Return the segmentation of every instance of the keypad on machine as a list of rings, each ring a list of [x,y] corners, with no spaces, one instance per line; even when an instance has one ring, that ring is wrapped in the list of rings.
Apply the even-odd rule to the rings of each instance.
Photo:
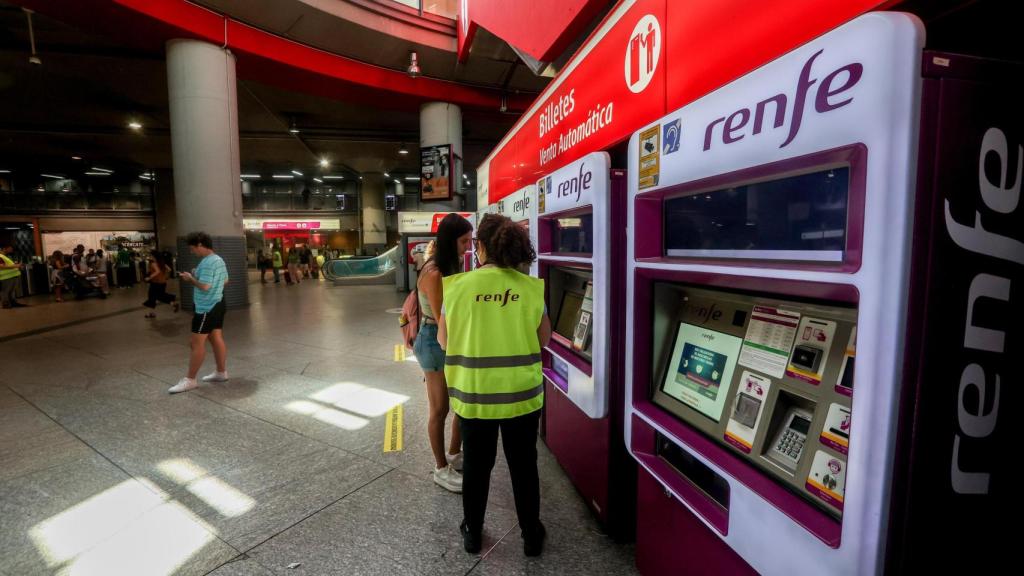
[[[802,435],[792,430],[786,430],[776,447],[776,450],[794,460],[798,459],[804,443],[805,439]]]

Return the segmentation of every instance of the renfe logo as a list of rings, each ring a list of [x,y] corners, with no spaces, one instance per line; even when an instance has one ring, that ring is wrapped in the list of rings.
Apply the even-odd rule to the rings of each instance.
[[[658,20],[653,15],[647,14],[636,25],[630,37],[627,47],[625,61],[625,82],[632,93],[640,93],[645,89],[652,79],[659,60],[662,37]]]
[[[580,163],[579,174],[567,180],[558,183],[556,190],[556,198],[560,198],[569,196],[575,192],[575,200],[579,201],[581,194],[583,190],[590,190],[593,173],[586,169],[586,163]]]
[[[957,494],[988,494],[990,490],[990,469],[978,469],[977,462],[985,462],[974,454],[985,450],[984,441],[996,431],[1000,409],[1001,374],[997,371],[1000,364],[1006,363],[1007,343],[1014,341],[1014,335],[999,327],[985,326],[975,312],[979,302],[1008,315],[1015,308],[1011,300],[1013,278],[979,271],[967,287],[966,319],[963,323],[963,346],[967,360],[960,376],[956,404],[958,431],[954,434],[950,464],[951,486]],[[990,127],[983,136],[978,162],[978,183],[984,212],[976,206],[973,220],[965,224],[955,220],[951,212],[950,199],[945,199],[945,224],[951,240],[979,262],[989,263],[994,259],[1024,266],[1024,243],[1015,237],[1005,236],[986,229],[983,224],[1004,215],[1012,214],[1018,208],[1024,164],[1024,146],[1017,145],[1015,176],[1012,181],[1008,178],[1013,159],[1006,134],[998,128]],[[997,169],[995,174],[986,169],[986,165]],[[1011,322],[1007,325],[1019,329],[1019,325]]]
[[[853,101],[853,97],[838,99],[839,95],[849,90],[859,81],[863,74],[863,65],[855,62],[834,70],[825,77],[818,86],[814,101],[814,108],[817,113],[824,113],[847,105]],[[790,128],[787,138],[779,147],[783,148],[793,141],[801,127],[807,97],[811,88],[818,80],[811,78],[813,62],[825,51],[820,49],[805,63],[798,79],[792,108],[789,115]],[[704,152],[711,148],[716,126],[723,124],[720,133],[723,144],[730,144],[745,138],[744,130],[751,118],[751,111],[747,108],[743,108],[726,117],[717,118],[706,127],[703,148]],[[764,127],[766,108],[769,103],[774,104],[773,128],[781,128],[787,121],[786,115],[789,99],[785,93],[781,93],[756,103],[753,126],[750,136],[759,135]]]
[[[519,300],[519,295],[515,293],[511,293],[511,289],[506,289],[505,293],[487,294],[477,294],[475,300],[477,302],[488,302],[501,303],[501,307],[506,306],[509,301],[516,302]]]

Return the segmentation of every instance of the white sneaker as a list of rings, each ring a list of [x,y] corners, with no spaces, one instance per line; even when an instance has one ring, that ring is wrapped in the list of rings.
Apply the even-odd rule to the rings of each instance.
[[[463,469],[463,454],[461,450],[458,454],[446,454],[446,458],[449,465],[455,470],[461,472]]]
[[[201,378],[202,382],[223,382],[228,381],[229,378],[227,372],[218,372],[216,371],[212,373]]]
[[[454,470],[451,465],[433,470],[433,479],[435,483],[448,490],[455,493],[462,493],[463,478],[461,474]]]
[[[175,385],[168,389],[169,394],[173,394],[187,391],[198,387],[198,384],[195,379],[184,377]]]

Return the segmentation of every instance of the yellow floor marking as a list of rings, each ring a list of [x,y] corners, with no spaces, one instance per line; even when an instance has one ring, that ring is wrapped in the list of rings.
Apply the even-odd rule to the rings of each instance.
[[[404,345],[400,344],[396,344],[394,351],[394,361],[399,362],[405,361],[406,357],[406,349]]]
[[[403,435],[402,431],[403,415],[402,404],[398,404],[387,412],[386,417],[383,452],[393,452],[402,450],[402,439]]]

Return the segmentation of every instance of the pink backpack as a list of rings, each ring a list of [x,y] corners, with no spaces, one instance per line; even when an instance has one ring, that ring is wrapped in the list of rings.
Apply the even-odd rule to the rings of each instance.
[[[413,289],[406,298],[401,309],[402,311],[398,321],[402,332],[404,343],[407,349],[412,350],[417,336],[421,321],[420,308],[418,298],[418,289]]]

